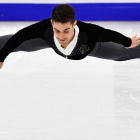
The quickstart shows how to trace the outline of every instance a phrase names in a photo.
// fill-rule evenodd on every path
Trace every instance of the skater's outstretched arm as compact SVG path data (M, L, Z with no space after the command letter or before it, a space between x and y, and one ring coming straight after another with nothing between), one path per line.
M27 40L33 39L36 38L42 38L48 26L49 28L50 24L49 26L50 22L47 21L50 21L45 19L43 20L42 20L38 22L24 28L15 33L6 43L2 49L0 51L0 62L4 62L4 59L16 48L23 42Z
M136 37L138 38L124 36L124 35L116 31L109 29L107 29L98 25L94 24L88 23L93 34L93 39L94 37L97 41L98 42L108 42L110 41L124 45L126 47L133 47L138 45L140 40L140 37Z

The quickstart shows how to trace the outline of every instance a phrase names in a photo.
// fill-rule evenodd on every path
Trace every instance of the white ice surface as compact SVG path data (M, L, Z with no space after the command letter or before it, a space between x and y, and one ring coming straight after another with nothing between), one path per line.
M116 61L97 58L88 56L84 59L75 61L66 59L58 55L50 48L32 52L16 52L9 54L5 61L3 66L0 70L0 140L139 140L140 138L140 60L136 59L125 61ZM133 35L137 33L140 37L140 22L92 22L107 28L112 29L120 32L127 36ZM14 33L20 29L34 22L0 22L0 36Z

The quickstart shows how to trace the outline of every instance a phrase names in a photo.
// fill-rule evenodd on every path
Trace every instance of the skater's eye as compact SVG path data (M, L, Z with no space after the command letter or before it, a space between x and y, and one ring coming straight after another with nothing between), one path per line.
M59 33L59 31L56 31L54 32ZM67 32L69 31L65 32L63 33L69 33Z

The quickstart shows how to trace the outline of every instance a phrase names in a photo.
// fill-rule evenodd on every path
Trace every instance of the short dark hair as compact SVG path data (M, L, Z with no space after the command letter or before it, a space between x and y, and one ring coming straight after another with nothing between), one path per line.
M56 22L65 23L70 22L72 25L72 27L75 20L75 11L73 7L69 5L65 4L61 4L57 6L53 9L51 18L52 20L52 22Z

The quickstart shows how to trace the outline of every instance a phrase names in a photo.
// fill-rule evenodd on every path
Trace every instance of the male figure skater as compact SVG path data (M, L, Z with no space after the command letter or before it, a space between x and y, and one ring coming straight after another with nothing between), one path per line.
M140 58L140 37L135 37L138 35L130 36L132 37L127 37L120 33L109 29L106 29L100 26L93 24L89 23L85 23L81 21L75 19L75 11L73 7L69 5L65 4L60 4L53 9L51 18L45 19L41 21L24 28L20 30L16 33L11 35L1 36L0 39L0 68L2 68L5 59L11 52L22 51L35 51L40 49L51 48L59 55L68 59L76 60L80 60L88 56L99 57L99 58L115 60L116 61L122 61L136 58Z

